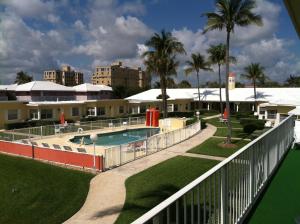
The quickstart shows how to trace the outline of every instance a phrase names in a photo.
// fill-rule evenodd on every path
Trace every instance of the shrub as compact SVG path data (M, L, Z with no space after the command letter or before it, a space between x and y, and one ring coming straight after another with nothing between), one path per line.
M234 114L237 119L239 120L243 118L253 118L254 117L253 112L237 112Z
M194 116L195 113L193 112L169 112L168 115L168 117L185 117L189 118Z
M186 121L186 126L196 123L198 121L196 117L192 117L192 118ZM206 122L206 120L200 119L201 123L201 129L205 129L207 127Z
M243 131L248 134L252 134L257 128L257 125L254 123L250 123L246 124L243 128Z
M253 124L255 124L257 126L257 130L262 130L264 129L265 121L266 120L260 120L253 118L242 118L240 119L240 123L243 127L244 126L250 123Z

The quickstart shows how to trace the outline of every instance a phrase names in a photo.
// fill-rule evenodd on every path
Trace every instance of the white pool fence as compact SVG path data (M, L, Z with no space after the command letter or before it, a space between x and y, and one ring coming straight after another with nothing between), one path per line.
M105 168L108 169L116 167L137 159L154 153L174 145L189 138L201 131L201 122L197 122L187 126L183 128L155 135L150 137L143 140L132 142L125 144L120 145L105 149L105 156L104 154L105 162Z

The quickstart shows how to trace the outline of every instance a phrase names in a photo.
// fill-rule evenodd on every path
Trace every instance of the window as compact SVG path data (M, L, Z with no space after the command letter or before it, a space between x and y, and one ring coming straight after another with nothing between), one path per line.
M177 112L178 110L178 104L174 104L174 112Z
M72 110L72 116L79 116L80 115L79 112L79 108L77 107L73 107Z
M18 110L16 109L11 109L7 111L7 120L17 120L18 118Z
M119 112L120 114L124 113L124 106L119 106Z
M51 109L42 109L41 112L41 119L49 119L53 118L53 110Z
M87 115L90 116L95 116L95 108L94 107L90 107L88 108L87 109Z
M276 117L277 111L275 110L269 110L267 111L268 113L268 117L266 118L271 119L276 119Z
M29 116L31 120L37 120L38 118L38 110L36 109L30 109L29 112Z
M260 107L260 112L259 113L260 115L264 115L265 113L265 108Z
M167 111L169 112L173 112L173 108L174 110L173 105L174 104L168 104L167 107Z
M185 105L185 110L188 111L188 104Z
M98 107L97 110L97 114L101 116L101 115L105 115L105 107Z

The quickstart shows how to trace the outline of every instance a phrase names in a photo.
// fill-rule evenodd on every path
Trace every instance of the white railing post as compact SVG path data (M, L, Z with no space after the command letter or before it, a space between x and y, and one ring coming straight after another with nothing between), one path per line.
M228 222L228 181L227 172L228 174L227 168L228 170L227 165L224 165L221 169L221 194L220 198L221 202L220 208L221 212L221 224L227 224Z
M254 152L253 148L251 148L250 155L250 176L249 174L250 182L249 180L250 186L250 196L249 194L250 198L249 197L250 204L251 204L254 198L254 180L255 176L254 171L254 162L255 164L254 157Z

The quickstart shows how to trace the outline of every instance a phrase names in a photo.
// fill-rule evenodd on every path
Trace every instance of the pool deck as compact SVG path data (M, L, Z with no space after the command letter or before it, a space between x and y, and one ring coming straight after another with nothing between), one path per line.
M206 129L203 130L191 138L187 140L166 149L153 154L131 162L119 167L99 174L92 179L88 195L83 207L72 217L64 223L71 224L97 224L95 223L107 224L114 223L123 207L126 195L125 180L129 177L146 169L173 157L180 155L186 156L185 152L194 147L200 144L212 136L213 136L217 129L212 125L208 124Z
M40 146L44 143L48 143L51 147L52 148L53 144L57 144L61 146L67 146L72 147L73 151L77 152L76 148L85 148L88 154L93 154L93 145L82 145L74 143L73 143L69 140L75 136L94 134L92 133L100 134L119 131L130 129L143 128L152 128L147 126L146 127L143 123L138 125L124 126L120 127L106 128L91 130L80 133L80 134L75 132L75 133L60 134L53 136L49 136L41 138L35 138L31 140L34 141ZM96 155L104 155L106 147L107 148L114 147L112 146L114 145L105 147L106 146L97 146L96 144Z

